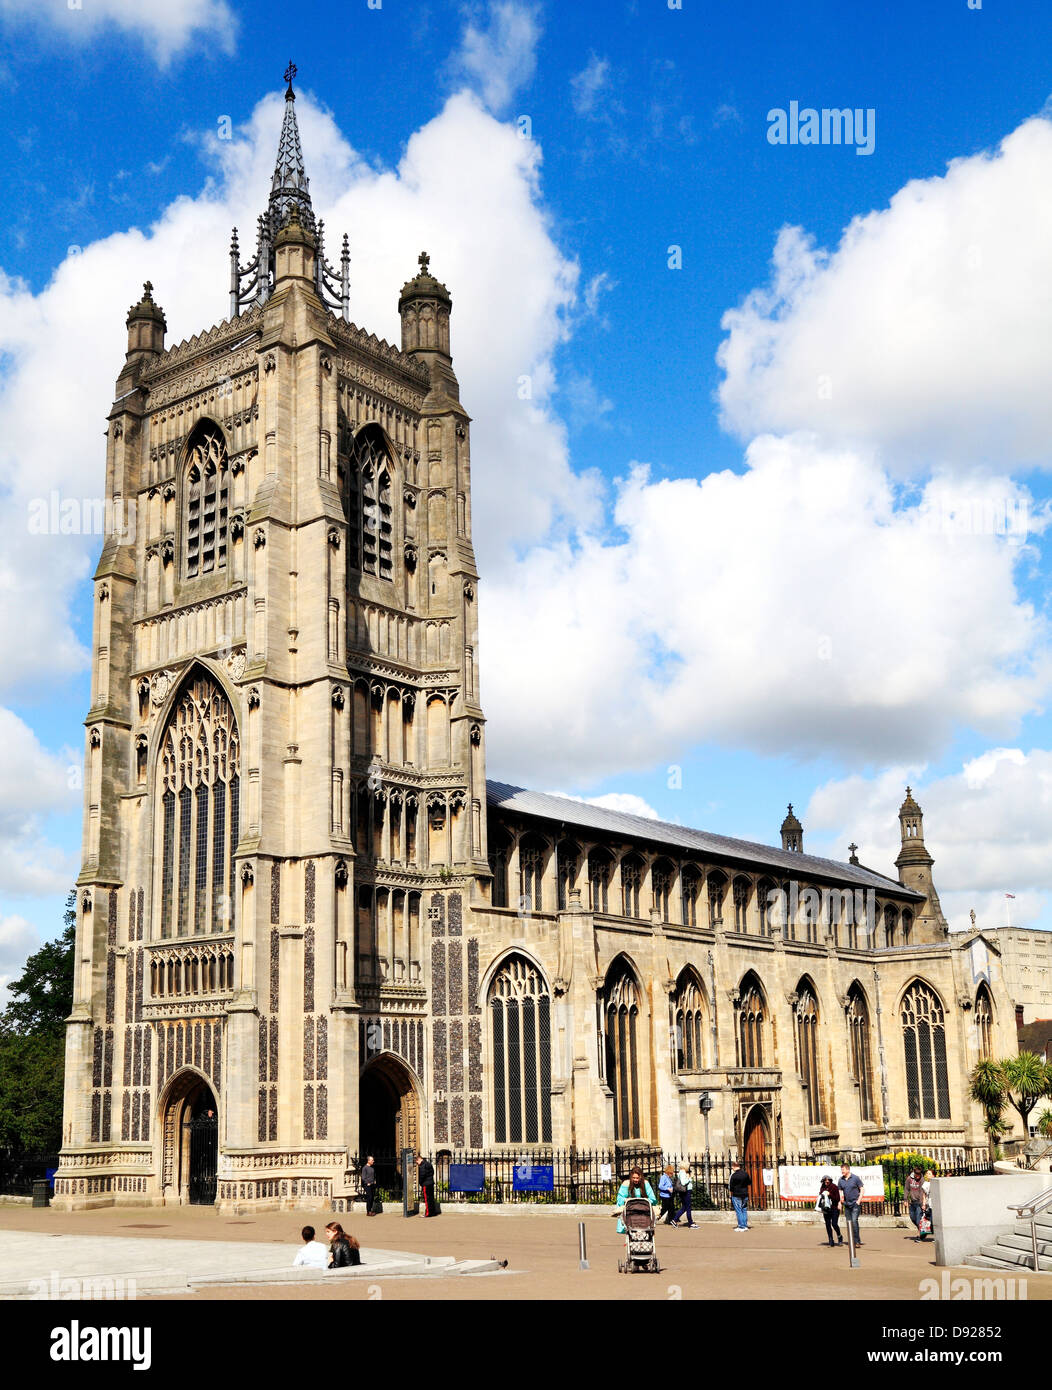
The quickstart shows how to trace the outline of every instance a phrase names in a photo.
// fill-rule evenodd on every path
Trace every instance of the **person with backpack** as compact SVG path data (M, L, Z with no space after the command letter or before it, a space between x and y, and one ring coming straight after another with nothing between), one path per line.
M658 1190L661 1201L661 1210L659 1215L664 1218L663 1224L668 1225L673 1224L673 1212L675 1197L674 1189L675 1185L674 1170L673 1165L667 1164L664 1169L658 1184Z
M815 1208L823 1215L829 1247L834 1247L833 1233L836 1233L836 1244L843 1244L843 1239L839 1227L840 1191L832 1177L828 1176L822 1179Z
M729 1188L733 1207L737 1218L736 1233L740 1233L751 1229L748 1224L748 1200L751 1183L750 1175L739 1160L729 1179Z
M685 1163L681 1163L675 1177L674 1184L674 1194L679 1203L671 1224L678 1227L681 1219L685 1213L686 1219L686 1229L696 1229L697 1225L693 1220L692 1211L692 1179Z

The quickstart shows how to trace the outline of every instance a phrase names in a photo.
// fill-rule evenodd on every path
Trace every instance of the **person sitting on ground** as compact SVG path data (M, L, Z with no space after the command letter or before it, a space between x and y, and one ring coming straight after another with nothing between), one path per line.
M332 1257L328 1269L335 1269L361 1265L359 1242L351 1235L345 1232L339 1223L333 1222L326 1227L326 1234L330 1242Z
M310 1225L302 1227L301 1236L304 1243L297 1253L293 1265L319 1269L327 1269L329 1262L330 1252L326 1245L315 1239L315 1229Z

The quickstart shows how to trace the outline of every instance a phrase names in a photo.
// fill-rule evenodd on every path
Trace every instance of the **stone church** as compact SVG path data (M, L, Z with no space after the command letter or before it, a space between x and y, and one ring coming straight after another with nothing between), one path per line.
M489 1153L734 1151L759 1164L775 1154L925 1148L949 1159L985 1146L979 1111L967 1098L967 1071L982 1054L1014 1052L1014 1016L1001 984L997 949L976 932L948 937L917 802L906 791L896 875L808 855L791 806L776 846L757 845L487 780L478 634L479 581L472 543L470 427L450 355L451 296L424 256L400 293L401 346L393 347L350 322L349 253L330 263L304 169L290 73L273 186L247 263L233 237L229 318L186 342L166 347L166 318L149 285L127 314L128 348L108 420L105 494L114 518L95 576L92 693L86 724L83 868L78 882L77 987L68 1029L63 1145L55 1205L216 1202L223 1207L344 1205L357 1192L356 1166L363 1152Z

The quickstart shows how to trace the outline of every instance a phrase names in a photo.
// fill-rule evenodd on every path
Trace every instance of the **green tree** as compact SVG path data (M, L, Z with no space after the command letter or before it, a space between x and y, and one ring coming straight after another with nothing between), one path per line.
M969 1079L970 1096L984 1108L984 1127L987 1133L992 1158L998 1147L998 1143L1009 1127L1003 1116L1007 1101L1005 1081L1000 1064L989 1058L984 1058L974 1068Z
M72 1010L76 927L75 895L71 892L67 900L62 934L29 957L20 977L8 986L10 1001L0 1016L0 1147L22 1152L54 1151L60 1146L64 1071L64 1020Z

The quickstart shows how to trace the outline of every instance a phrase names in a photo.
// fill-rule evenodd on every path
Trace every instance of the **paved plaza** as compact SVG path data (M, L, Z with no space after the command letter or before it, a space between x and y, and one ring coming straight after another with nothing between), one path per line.
M658 1228L657 1247L663 1268L659 1275L619 1275L616 1268L623 1243L606 1212L584 1217L590 1269L579 1269L577 1216L516 1210L499 1213L449 1212L432 1221L390 1213L371 1219L356 1213L340 1219L363 1244L361 1270L311 1275L290 1268L304 1223L322 1231L332 1212L270 1212L238 1217L203 1208L150 1208L69 1212L0 1205L0 1298L25 1297L35 1290L59 1290L63 1279L135 1278L137 1298L454 1300L535 1299L920 1300L925 1279L982 1279L983 1270L935 1268L933 1245L917 1245L907 1228L865 1228L859 1268L850 1269L846 1247L828 1248L817 1225L758 1225L738 1236L730 1222L701 1224L696 1230ZM1052 1299L1052 1274L1034 1275L1022 1271L1028 1301Z

